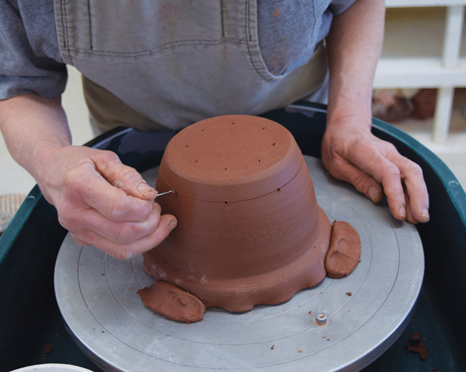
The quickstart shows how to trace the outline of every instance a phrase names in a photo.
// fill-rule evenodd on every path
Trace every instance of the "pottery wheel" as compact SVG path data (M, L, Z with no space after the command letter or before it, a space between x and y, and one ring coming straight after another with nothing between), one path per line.
M280 371L357 371L368 365L392 345L406 326L421 288L424 270L424 257L420 238L414 226L394 219L386 204L375 205L351 186L330 178L318 159L305 156L313 181L318 202L331 220L343 220L349 222L360 234L362 246L361 261L351 275L341 279L326 279L315 287L300 291L289 302L273 306L256 306L253 310L243 313L230 313L213 307L207 311L203 321L189 325L171 321L145 308L136 292L154 282L144 271L141 255L127 261L119 261L92 246L82 247L74 242L69 234L64 240L57 259L55 273L55 287L58 304L66 324L77 343L90 359L106 371ZM328 316L328 324L320 327L313 322L318 313ZM157 169L152 169L143 175L150 184L155 184Z

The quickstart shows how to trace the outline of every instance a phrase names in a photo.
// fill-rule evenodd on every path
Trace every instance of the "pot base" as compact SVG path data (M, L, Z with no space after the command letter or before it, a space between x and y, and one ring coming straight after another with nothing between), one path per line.
M329 221L320 225L320 237L303 255L293 262L274 271L255 276L231 279L205 279L195 280L187 273L180 272L179 268L167 265L163 257L153 250L151 255L146 255L144 261L144 270L150 275L158 280L168 281L188 291L204 301L207 308L214 307L219 307L231 312L242 312L250 310L256 305L273 305L285 302L294 296L298 291L315 286L325 278L326 272L323 264L328 248L331 231L331 226ZM319 207L319 220L324 221L328 219L324 211Z

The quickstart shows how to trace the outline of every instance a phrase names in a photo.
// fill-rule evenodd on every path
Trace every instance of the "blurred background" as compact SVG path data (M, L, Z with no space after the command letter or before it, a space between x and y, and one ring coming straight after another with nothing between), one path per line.
M373 115L394 125L409 134L439 156L454 173L464 188L466 184L466 38L464 26L464 9L460 0L386 0L387 10L383 51L377 70L374 86ZM73 137L73 144L80 145L93 138L88 121L88 115L82 92L80 74L73 67L69 67L69 81L63 97L63 105L66 110ZM0 141L0 166L3 176L0 186L0 196L13 193L27 194L35 184L34 179L13 160L7 150L2 137Z
M464 25L464 9L465 1L457 0L386 0L387 11L386 15L385 34L382 55L377 68L374 86L373 116L381 118L409 134L440 157L454 173L464 189L466 185L466 33Z

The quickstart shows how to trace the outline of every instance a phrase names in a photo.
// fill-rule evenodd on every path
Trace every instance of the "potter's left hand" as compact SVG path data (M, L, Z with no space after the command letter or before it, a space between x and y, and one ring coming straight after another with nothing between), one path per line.
M385 192L391 212L394 217L400 220L406 219L413 224L429 221L429 198L422 171L419 165L399 154L395 146L374 136L370 131L369 126L360 126L359 118L347 117L336 122L328 123L322 142L322 160L328 171L335 177L352 184L375 203L380 202Z

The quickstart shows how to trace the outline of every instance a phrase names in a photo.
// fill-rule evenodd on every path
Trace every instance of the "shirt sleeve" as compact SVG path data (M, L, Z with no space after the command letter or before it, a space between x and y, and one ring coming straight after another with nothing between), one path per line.
M59 51L55 23L53 0L0 0L0 12L1 16L0 29L0 99L6 99L23 94L35 94L45 98L50 98L60 95L65 89L67 78L66 66L63 62Z

